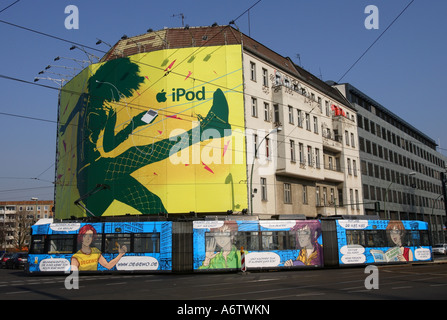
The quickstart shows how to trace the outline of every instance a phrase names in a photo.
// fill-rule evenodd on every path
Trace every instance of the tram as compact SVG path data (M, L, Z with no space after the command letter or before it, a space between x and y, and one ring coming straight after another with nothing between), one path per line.
M432 260L432 250L427 222L417 221L372 219L368 216L348 217L331 217L319 219L281 219L259 220L255 217L241 216L216 216L185 221L162 219L143 221L128 219L117 221L96 222L88 221L66 221L56 222L49 219L39 221L32 227L30 249L28 259L28 272L32 274L69 272L75 270L82 272L146 272L155 273L237 271L241 270L242 257L247 270L258 270L338 267L373 264L405 263Z

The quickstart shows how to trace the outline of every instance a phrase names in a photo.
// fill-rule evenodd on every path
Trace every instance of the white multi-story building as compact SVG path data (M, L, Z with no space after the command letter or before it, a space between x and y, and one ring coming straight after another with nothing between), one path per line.
M292 62L289 58L285 58L252 39L244 36L243 43L244 90L247 139L248 180L252 179L252 190L247 191L252 194L252 213L261 216L300 214L310 217L336 215L354 215L363 214L363 205L356 117L356 112L340 92ZM252 172L250 167L253 162L256 149L256 157Z

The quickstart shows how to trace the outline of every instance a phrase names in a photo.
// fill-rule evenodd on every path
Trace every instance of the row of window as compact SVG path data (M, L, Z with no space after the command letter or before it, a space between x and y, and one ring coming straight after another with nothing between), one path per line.
M348 245L360 245L364 247L393 247L397 245L391 240L391 234L395 230L346 230L346 237ZM414 247L425 246L430 246L429 235L426 230L407 230L404 234L402 238L402 245L407 247L410 246Z
M359 137L359 150L368 153L395 164L409 169L409 170L417 172L435 179L440 179L440 172L430 167L411 158L401 154L399 154L395 151L386 148L379 144L370 141L370 140Z
M407 186L437 194L442 194L442 188L440 184L433 183L419 178L410 176L407 174L400 173L391 169L387 168L383 166L362 160L361 163L361 171L363 175L366 175L386 181L391 182L405 186Z
M316 206L331 206L335 205L335 188L331 187L327 187L315 186L316 198ZM360 202L359 193L358 189L349 188L349 204L352 209L360 209ZM292 183L283 183L283 199L285 204L293 204L292 191ZM261 201L268 201L267 194L267 179L262 177L261 178ZM301 204L308 204L308 189L307 185L301 185ZM343 193L341 189L338 189L338 206L343 206Z
M311 117L310 113L304 112L300 109L296 109L297 119L296 117L298 127L303 128L305 127L307 131L312 131L316 134L319 134L319 123L317 115ZM329 128L324 128L323 125L321 129L323 137L330 139L337 140L341 142L341 138L338 134L337 130L333 130L333 131ZM346 146L350 146L355 148L356 144L355 137L354 133L345 130L345 142ZM251 112L253 117L258 117L258 107L257 98L251 97ZM295 110L292 106L288 106L288 118L289 124L294 125L295 123ZM264 101L264 120L269 122L271 121L270 108L270 104ZM275 103L273 113L273 122L280 123L279 106Z
M249 251L272 250L294 250L298 249L297 238L299 236L305 236L309 237L310 235L308 230L300 230L296 231L274 231L238 232L234 234L233 242L237 248L243 247L245 249ZM207 232L205 235L205 239L206 243L211 243L218 238L229 238L231 234L225 233L217 233ZM213 251L215 247L206 248L207 251ZM218 243L229 239L222 239L222 241L215 241Z
M413 194L415 193L404 192L397 190L388 189L388 196L387 193L387 189L370 185L363 184L363 196L365 200L384 201L388 203L394 203L404 205L418 206L423 207L437 209L444 209L444 202L438 198L438 199L429 198L422 196Z
M160 233L136 233L134 234L97 234L90 246L95 247L104 253L118 253L118 249L123 246L126 246L128 253L156 253L160 252ZM71 254L75 253L81 249L82 243L77 241L78 235L74 234L66 235L56 234L58 235L33 235L31 241L30 254Z
M377 136L418 156L442 168L444 167L444 161L432 153L421 148L409 140L405 139L385 128L363 116L358 113L357 116L358 127L359 127ZM433 149L437 147L430 141L429 141L400 123L378 109L375 109L376 115L407 134ZM370 107L365 109L371 111Z
M281 85L300 93L306 96L312 101L317 101L320 112L323 113L322 98L318 96L317 98L313 92L308 92L308 89L298 83L298 81L290 79L286 76L281 75L279 72L274 74L269 75L267 68L262 68L262 86L269 88L269 81L271 81L275 87ZM250 80L257 82L257 70L256 63L250 60ZM331 103L327 100L325 100L325 113L328 118L331 114L331 109L330 107ZM345 117L355 122L354 115L350 116L348 111ZM270 121L268 117L264 117L266 121ZM255 115L257 116L257 109Z

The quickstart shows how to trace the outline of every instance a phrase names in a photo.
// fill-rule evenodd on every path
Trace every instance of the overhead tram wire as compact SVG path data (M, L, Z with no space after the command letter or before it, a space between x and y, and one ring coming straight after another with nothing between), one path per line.
M342 79L343 79L366 54L378 41L390 28L399 18L410 6L415 0L411 0L411 1L398 15L388 26L376 39L363 53L351 66L342 76L338 81L339 84Z
M2 20L0 20L0 23L6 24L15 27L41 35L58 40L68 43L83 47L92 50L106 54L107 52L96 48L84 45L80 43L69 40L56 36L43 32L39 31L26 27Z
M14 5L20 1L21 0L16 0L15 2L7 6L1 10L0 11L1 14L3 12Z

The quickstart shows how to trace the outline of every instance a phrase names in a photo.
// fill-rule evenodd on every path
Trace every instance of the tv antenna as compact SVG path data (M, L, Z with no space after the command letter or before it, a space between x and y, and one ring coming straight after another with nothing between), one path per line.
M182 27L184 27L184 21L185 17L183 13L178 13L180 14L173 14L172 17L175 17L180 16L182 20Z

